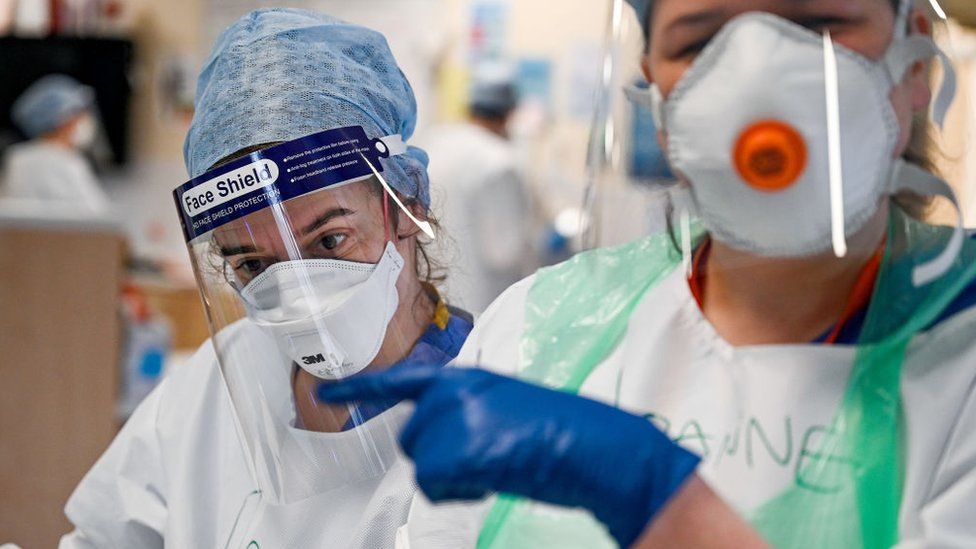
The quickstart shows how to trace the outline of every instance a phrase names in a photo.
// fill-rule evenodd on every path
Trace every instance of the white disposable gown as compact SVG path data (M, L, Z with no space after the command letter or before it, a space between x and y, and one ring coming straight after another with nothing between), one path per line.
M454 241L451 251L451 272L446 282L446 294L451 302L478 315L505 289L519 280L534 267L530 259L532 251L532 220L531 195L519 171L515 154L507 141L476 124L464 123L435 129L419 141L431 157L429 170L436 210L441 213L444 230Z
M6 153L0 188L0 195L21 200L43 203L55 203L72 207L81 212L99 215L107 213L109 205L107 197L101 188L87 160L75 149L39 140L35 140L11 146Z
M158 547L391 548L398 528L403 525L415 488L412 466L400 453L388 427L402 424L410 411L403 402L354 430L338 433L304 433L339 454L361 451L361 434L371 435L381 462L392 464L384 474L369 473L368 468L336 467L316 480L330 487L314 496L288 505L272 505L261 497L235 424L235 414L211 344L207 342L187 363L170 373L134 413L112 444L82 481L67 503L65 513L77 529L62 539L61 548Z
M582 386L581 393L649 418L671 437L704 458L698 473L725 501L745 514L792 484L802 462L810 460L841 399L848 380L855 348L847 345L775 345L735 347L722 339L705 319L679 268L648 293L631 317L625 337L609 357L597 366ZM903 367L902 394L905 414L906 468L901 510L899 547L976 547L976 325L976 306L959 313L914 338L909 347ZM476 364L511 376L519 371L519 342L523 332L526 297L534 278L529 278L508 290L486 311L455 361L459 364ZM494 497L481 503L434 506L417 494L405 529L410 548L473 548ZM583 514L553 507L552 513Z

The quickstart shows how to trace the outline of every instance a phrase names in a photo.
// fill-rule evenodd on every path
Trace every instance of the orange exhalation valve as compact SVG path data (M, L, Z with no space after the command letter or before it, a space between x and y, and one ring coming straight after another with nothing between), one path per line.
M756 123L746 128L738 138L734 153L734 163L739 174L747 184L758 190L772 192L783 190L797 181L805 169L807 160L807 148L804 140L797 130L785 123L773 120L769 120Z

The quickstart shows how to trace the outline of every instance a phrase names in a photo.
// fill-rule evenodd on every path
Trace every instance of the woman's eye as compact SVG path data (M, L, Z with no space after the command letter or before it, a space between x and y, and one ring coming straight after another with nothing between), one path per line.
M341 234L330 234L323 237L320 242L321 246L325 249L330 251L336 249L345 239L347 235Z
M248 274L251 275L257 274L263 270L264 265L262 261L258 259L248 259L239 263L237 269L243 271Z
M693 56L696 56L704 50L711 40L711 37L691 44L682 48L679 52L677 58L685 58Z
M798 24L806 28L819 33L822 33L828 30L834 30L843 25L846 21L843 19L835 17L817 17L798 21L797 22Z

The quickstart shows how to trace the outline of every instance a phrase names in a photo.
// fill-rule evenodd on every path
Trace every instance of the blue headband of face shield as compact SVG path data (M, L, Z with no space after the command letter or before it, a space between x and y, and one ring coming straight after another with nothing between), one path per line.
M191 242L221 226L273 205L327 188L355 182L375 177L398 205L427 235L433 238L432 230L427 222L416 219L395 194L383 176L383 160L407 153L407 147L399 135L370 138L361 126L350 126L316 133L252 153L195 177L173 191L186 241Z

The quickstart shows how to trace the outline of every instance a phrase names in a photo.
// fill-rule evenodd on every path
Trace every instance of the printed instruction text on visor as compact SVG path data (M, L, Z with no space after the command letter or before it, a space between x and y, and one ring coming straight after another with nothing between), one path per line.
M380 159L390 157L391 150L381 138L370 139L359 125L320 132L254 152L195 178L173 190L185 238L189 242L225 224L272 205L325 188L365 179L373 175L373 168L382 173L383 169Z

